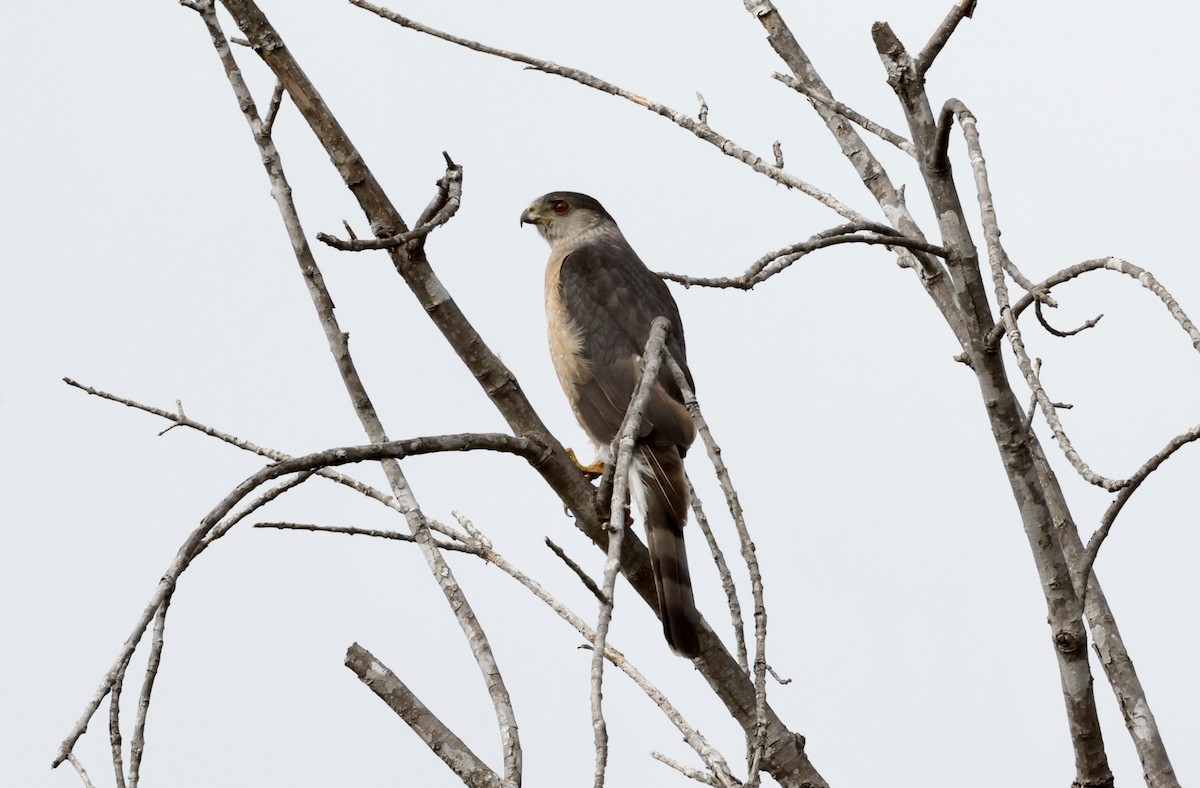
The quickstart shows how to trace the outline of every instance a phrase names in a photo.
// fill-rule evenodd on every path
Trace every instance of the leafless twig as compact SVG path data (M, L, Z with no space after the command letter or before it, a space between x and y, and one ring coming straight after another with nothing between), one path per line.
M76 757L73 753L67 756L67 760L74 768L82 781L85 788L95 788L81 762Z
M747 290L785 270L810 252L831 246L848 243L861 243L913 249L943 257L948 256L946 250L934 244L901 235L898 231L885 225L871 222L853 222L827 229L803 241L770 252L760 257L738 277L696 277L666 272L656 273L662 278L682 284L686 287L695 286L742 289Z
M1076 335L1097 325L1099 321L1104 317L1102 313L1093 318L1086 321L1078 327L1072 330L1064 331L1059 330L1050 325L1043 313L1042 301L1034 299L1034 303L1036 316L1039 322L1046 331L1054 336L1064 338Z
M911 156L915 156L915 149L909 140L864 116L843 103L813 90L792 76L777 72L772 75L774 79L812 100L825 106L888 143L893 145Z
M1078 572L1077 587L1085 588L1100 549L1107 537L1116 518L1132 495L1141 485L1158 467L1183 446L1200 439L1200 425L1197 425L1171 439L1164 448L1150 458L1129 478L1128 483L1112 501L1102 517L1100 524L1089 540Z
M610 539L603 577L602 598L593 644L593 656L591 668L591 705L596 755L593 788L602 788L604 784L608 750L607 728L602 709L602 688L605 645L615 599L615 585L620 566L621 549L626 528L626 513L629 479L636 439L639 434L644 410L648 403L663 360L665 340L672 324L664 317L658 317L653 321L642 357L642 372L613 445L614 467L612 496L610 507Z
M125 670L121 670L116 677L110 694L109 727L110 744L112 753L112 764L114 768L116 788L126 788L126 784L123 765L122 738L120 727L120 702Z
M140 765L144 754L145 744L145 730L151 695L160 665L162 652L164 645L164 634L166 615L171 599L167 597L161 603L155 616L155 625L144 679L139 698L135 726L130 749L129 788L137 788L140 777Z
M1200 352L1200 331L1188 316L1174 297L1150 272L1124 259L1113 257L1104 257L1085 261L1061 270L1057 272L1035 286L1035 290L1048 290L1057 285L1064 283L1093 270L1109 270L1123 274L1136 280L1160 299L1171 315L1188 335L1194 349ZM1019 315L1030 306L1034 299L1028 294L1011 306L1014 317ZM988 345L992 347L1004 331L1003 326L998 324L988 336Z
M438 191L419 219L415 228L407 232L374 239L357 239L343 240L326 233L317 233L317 239L338 250L347 251L385 250L402 246L425 238L429 233L448 222L457 212L461 204L462 192L462 167L454 163L447 153L443 152L447 165L446 173L437 183Z
M764 158L745 149L715 131L704 122L698 121L685 114L579 70L514 52L493 47L435 29L364 0L349 0L352 4L406 28L440 39L471 50L525 64L535 70L569 79L591 88L628 100L671 121L717 148L723 153L744 163L756 171L787 187L796 189L825 205L851 221L864 221L863 216L828 193L767 162Z
M731 572L723 552L715 538L694 486L688 477L688 483L692 509L698 526L704 535L720 577L727 600L736 646L738 663L746 674L750 674L745 637L742 611Z
M457 776L470 788L504 788L505 782L493 771L407 687L401 679L358 643L354 643L347 650L345 665L353 671L366 686L388 705Z
M755 693L756 721L750 743L747 786L757 785L765 746L767 729L766 674L766 646L767 620L762 577L753 541L750 537L738 496L721 455L721 451L701 413L698 401L688 382L686 375L674 358L666 358L667 363L683 396L684 402L703 441L715 471L740 540L742 555L749 571L754 609L756 651L753 666Z
M369 440L379 445L388 441L388 435L352 360L345 334L339 328L333 306L298 215L277 149L263 128L255 106L210 4L200 10L214 47L253 136L265 168L297 262L352 405ZM368 167L274 28L252 0L223 0L223 4L252 45L254 51L271 69L332 159L339 162L338 172L364 211L377 238L406 233L408 229ZM441 552L432 543L428 523L396 459L380 457L382 469L433 578L437 582L466 639L481 674L498 723L506 782L519 782L522 756L518 727L507 687L483 628ZM473 333L444 289L437 286L419 243L388 250L398 271L420 300L423 290L434 290L426 300L438 300L438 309L429 312L448 337L452 327L464 333ZM556 478L563 474L564 458L542 458L547 473ZM487 366L489 351L474 349L475 366Z
M549 538L545 537L544 543L559 557L601 604L605 603L605 596L598 584L587 574L579 564L569 557L563 549Z
M416 543L416 538L411 534L394 531L347 526L335 526L285 522L260 522L253 524L253 528L318 532L357 535ZM434 539L433 543L440 549L474 554L478 554L477 550L468 544Z
M1000 241L1000 235L984 157L982 152L975 117L959 100L951 99L943 106L941 127L946 125L948 116L956 118L964 133L975 178L981 216L1000 316L1019 367L1037 400L1043 415L1062 451L1080 476L1090 483L1110 491L1117 491L1129 483L1125 480L1111 479L1095 472L1082 459L1065 432L1054 405L1048 397L1027 353L1019 326L1012 312L1005 275L1016 270L1003 264L1007 257ZM1027 288L1033 298L1037 298L1039 291L1030 283Z
M651 757L674 769L684 776L705 785L715 786L719 784L715 776L710 773L692 768L682 764L675 760L657 751L651 751Z
M285 92L284 86L282 82L277 80L273 92L261 129L261 133L266 136L270 136L275 121L279 112Z
M975 9L976 0L958 0L916 58L915 65L916 72L920 75L924 75L928 70L962 19L971 17Z

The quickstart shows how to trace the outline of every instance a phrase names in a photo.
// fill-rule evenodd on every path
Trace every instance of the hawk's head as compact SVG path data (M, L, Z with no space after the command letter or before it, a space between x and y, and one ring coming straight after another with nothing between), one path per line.
M520 216L521 225L528 223L535 225L542 236L553 245L556 241L573 238L588 231L602 227L615 227L615 222L599 202L590 196L573 192L560 191L548 193L534 200Z

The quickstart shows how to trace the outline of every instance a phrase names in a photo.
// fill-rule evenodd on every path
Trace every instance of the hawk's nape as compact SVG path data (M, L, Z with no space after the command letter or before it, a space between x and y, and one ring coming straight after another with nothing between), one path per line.
M576 417L606 462L613 461L611 449L641 374L643 352L655 317L664 316L672 323L666 347L692 384L678 309L665 283L646 268L605 209L593 198L573 192L553 192L538 199L521 215L521 223L533 223L552 248L546 272L546 306L551 355L559 379ZM692 659L700 654L699 615L695 607L683 535L690 499L682 460L694 438L694 426L668 365L663 364L642 417L629 487L643 516L664 633L672 651Z

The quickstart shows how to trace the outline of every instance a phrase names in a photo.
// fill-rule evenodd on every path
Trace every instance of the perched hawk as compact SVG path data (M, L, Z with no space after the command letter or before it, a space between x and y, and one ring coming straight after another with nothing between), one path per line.
M605 462L614 462L611 449L641 374L642 357L653 319L664 315L672 324L666 347L688 376L684 339L678 309L665 283L650 271L633 250L610 215L594 198L574 192L552 192L537 199L521 214L521 224L533 223L552 248L544 280L550 352L559 379L576 417ZM699 655L698 616L693 599L683 533L690 500L682 460L694 438L694 427L668 365L663 365L645 411L635 449L629 488L643 516L664 633L672 651L690 658Z

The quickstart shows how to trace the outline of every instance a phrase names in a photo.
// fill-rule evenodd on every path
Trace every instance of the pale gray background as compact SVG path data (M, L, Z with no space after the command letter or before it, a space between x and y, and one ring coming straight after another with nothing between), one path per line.
M185 533L260 460L161 422L65 387L63 375L167 408L179 397L191 417L292 454L362 441L298 274L252 143L198 17L172 3L22 3L10 9L4 26L3 359L0 399L4 692L1 783L74 787L71 770L47 768ZM913 278L880 249L844 247L816 254L753 293L677 289L699 392L741 494L766 572L771 663L794 683L772 690L772 705L807 741L815 764L835 786L1066 786L1073 769L1037 576L969 372L951 361L955 343ZM736 273L761 254L841 221L634 105L421 36L333 1L265 4L265 9L410 222L429 199L445 148L467 169L463 211L428 244L438 274L565 444L586 446L555 382L544 344L540 288L545 245L516 219L529 199L550 189L580 189L601 198L651 267L703 275ZM345 647L357 639L400 673L482 756L499 763L493 720L477 671L420 557L410 546L326 535L257 532L241 526L188 571L175 598L150 722L143 785L454 785L458 782L341 663ZM1117 254L1154 271L1196 317L1200 310L1195 248L1197 91L1194 3L984 3L944 51L928 80L934 102L958 96L978 114L1008 251L1032 279L1090 257ZM780 138L791 170L866 211L873 204L804 101L769 77L783 68L740 3L505 3L410 1L397 9L440 28L574 66L691 113L704 91L713 127L763 155ZM1062 416L1084 458L1103 474L1123 476L1200 417L1200 362L1159 302L1131 280L1103 271L1058 291L1062 328L1104 311L1100 328L1063 342L1024 322L1053 398L1076 405ZM1097 566L1182 780L1200 778L1200 681L1196 668L1197 456L1193 447L1166 464L1124 512ZM393 437L504 427L383 257L320 251L320 258L365 381ZM516 700L529 786L590 785L592 739L587 702L588 656L573 633L513 583L473 559L451 558L490 635ZM603 558L577 535L553 497L517 459L452 455L404 464L429 516L461 510L495 540L497 549L590 617L595 606L540 541L550 534L598 574ZM900 3L780 3L785 17L840 99L902 132L904 125L869 38L869 23L885 18L915 51L945 14L949 0ZM652 615L623 588L612 637L735 764L742 737L690 667L667 654ZM696 763L652 704L614 672L606 684L613 785L686 784L647 757L651 748ZM293 107L283 108L276 134L308 235L365 223ZM265 517L400 528L394 515L315 480ZM1096 688L1118 785L1138 785L1141 773L1107 686ZM1059 466L1078 520L1089 532L1109 499ZM876 143L928 232L934 230L912 162ZM77 750L99 785L111 784L103 712ZM689 465L729 552L736 547L700 451ZM700 607L721 626L719 585L692 536ZM272 82L249 51L237 53L264 104ZM955 131L956 168L973 212L961 137ZM377 468L354 471L382 485Z

